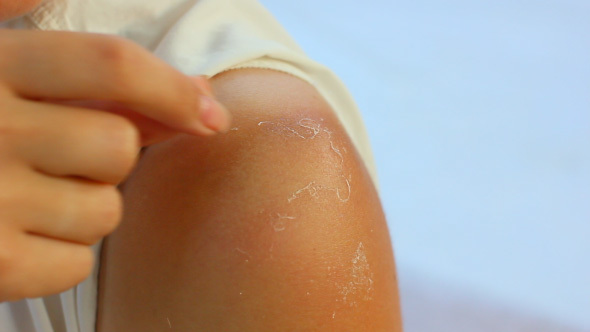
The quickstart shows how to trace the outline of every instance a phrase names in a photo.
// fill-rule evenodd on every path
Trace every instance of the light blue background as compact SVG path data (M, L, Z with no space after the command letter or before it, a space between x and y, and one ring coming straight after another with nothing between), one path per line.
M332 68L347 84L363 112L377 158L382 197L392 234L401 277L406 270L457 285L470 292L517 310L590 331L590 2L570 0L460 0L376 1L364 2L263 0L311 56Z

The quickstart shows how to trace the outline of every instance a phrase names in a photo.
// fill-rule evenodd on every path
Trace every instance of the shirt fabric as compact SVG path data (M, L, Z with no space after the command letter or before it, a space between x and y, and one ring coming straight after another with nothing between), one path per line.
M212 76L228 70L240 68L266 68L288 73L304 80L313 85L332 107L365 163L373 180L376 185L376 172L366 132L359 112L354 101L341 81L327 68L310 59L266 9L255 0L50 0L44 2L34 11L24 16L0 24L0 28L18 29L57 30L111 34L130 39L141 45L163 60L186 74ZM0 332L95 332L95 322L100 249L102 245L101 241L92 247L95 254L95 265L92 273L86 280L65 292L47 297L0 303Z

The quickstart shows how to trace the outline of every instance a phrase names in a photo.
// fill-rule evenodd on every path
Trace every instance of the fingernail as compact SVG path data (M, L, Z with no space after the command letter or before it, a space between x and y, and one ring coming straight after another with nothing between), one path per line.
M201 95L200 100L200 118L203 124L207 127L217 132L225 133L229 130L230 120L230 116L228 111L219 103L210 97L209 96Z

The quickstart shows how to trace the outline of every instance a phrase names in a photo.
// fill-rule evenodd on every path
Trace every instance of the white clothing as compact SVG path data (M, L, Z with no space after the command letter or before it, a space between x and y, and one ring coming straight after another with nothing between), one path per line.
M186 74L211 76L232 68L267 68L289 73L305 80L315 86L333 108L366 164L375 183L375 168L368 141L361 117L352 98L338 78L327 68L309 59L271 15L256 0L50 0L28 15L0 24L0 28L54 30L60 30L114 34L133 40L151 51L157 56ZM90 277L68 291L52 296L0 304L0 332L94 332L95 326L97 282L101 242L93 246L96 257L95 268Z

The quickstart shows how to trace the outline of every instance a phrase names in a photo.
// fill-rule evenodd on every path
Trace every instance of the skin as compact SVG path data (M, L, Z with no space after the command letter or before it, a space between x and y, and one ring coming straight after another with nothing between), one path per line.
M0 2L0 21L7 20L27 13L31 11L39 5L43 0L4 0Z
M0 301L12 301L58 293L73 287L88 276L94 263L93 254L89 247L116 228L122 216L122 197L116 186L128 176L137 161L140 147L170 138L179 132L204 136L229 129L229 114L214 99L203 78L192 78L182 74L137 45L123 39L104 35L61 32L0 30L0 112L0 247ZM203 98L210 101L207 105L202 104Z
M48 295L66 290L87 277L93 264L88 246L115 230L104 242L99 280L97 327L98 332L175 330L190 331L402 331L395 267L387 226L377 194L365 166L333 112L313 87L287 74L255 69L232 71L213 77L211 89L203 78L186 78L125 41L88 35L38 32L32 34L2 31L0 42L4 62L0 61L0 147L1 173L0 212L0 301ZM18 16L36 7L40 1L1 1L0 20ZM209 116L209 127L192 96L206 96L214 102L217 116ZM229 129L228 116L215 98L232 110L235 129L224 135L210 136L215 132ZM172 89L166 93L141 85L154 80ZM45 83L43 70L61 73ZM43 62L30 57L44 53ZM140 146L146 146L140 158L136 155Z
M215 94L233 113L233 126L239 129L217 137L201 138L180 135L171 140L150 146L124 186L125 211L122 225L104 241L99 284L98 331L161 331L172 327L179 331L402 331L395 268L387 226L377 194L363 163L333 112L314 88L293 76L268 70L247 69L227 72L212 79ZM305 126L315 122L332 133L321 130L313 139L313 131L299 125L303 118ZM295 192L314 181L323 187L313 195L311 191L301 191L293 198ZM350 177L350 196L345 180ZM342 160L333 148L342 153Z

